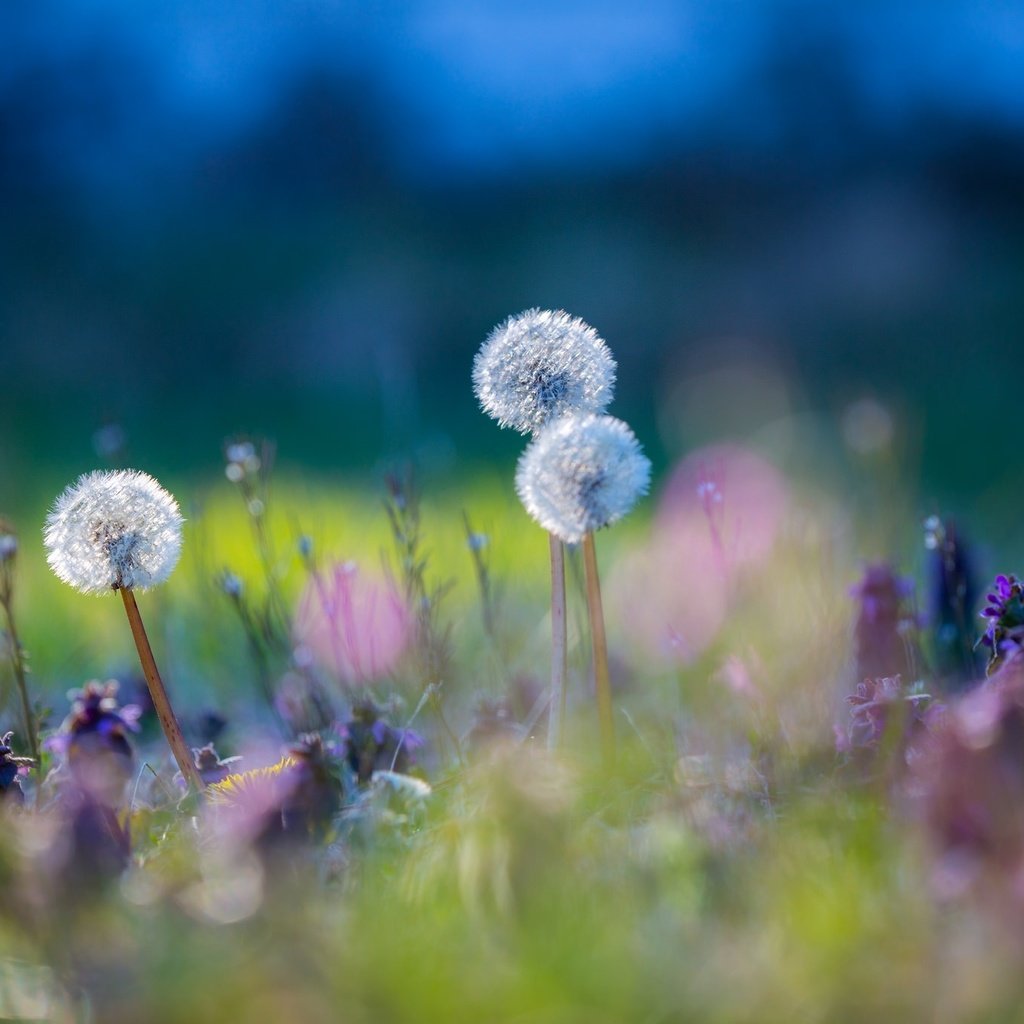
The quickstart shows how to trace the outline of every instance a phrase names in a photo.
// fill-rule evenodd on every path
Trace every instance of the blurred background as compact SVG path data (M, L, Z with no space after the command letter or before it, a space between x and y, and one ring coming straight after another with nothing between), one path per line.
M282 460L315 474L364 474L398 456L458 478L489 462L510 465L521 445L478 414L468 379L473 354L494 323L529 306L562 307L594 324L621 362L614 413L631 421L659 468L709 440L742 440L787 468L848 488L851 502L866 501L857 476L881 452L893 455L894 482L916 510L967 515L999 543L1013 542L1021 484L1016 407L1024 299L1024 8L1017 2L874 0L838 5L796 0L655 0L632 8L599 0L391 3L175 0L155 7L122 0L14 0L0 11L0 509L34 513L76 473L100 465L112 450L161 477L220 473L222 439L241 430L274 437ZM886 502L884 479L870 500Z

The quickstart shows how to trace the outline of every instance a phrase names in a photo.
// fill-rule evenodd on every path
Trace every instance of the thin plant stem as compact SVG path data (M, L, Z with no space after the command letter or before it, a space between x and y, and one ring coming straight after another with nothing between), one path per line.
M584 535L582 544L583 548L586 589L592 644L595 684L602 751L606 766L610 766L614 758L615 743L612 698L608 665L607 644L595 545L592 531Z
M463 764L465 760L460 742L458 737L445 716L443 705L440 694L441 688L440 683L434 683L428 689L429 699L459 762Z
M24 654L16 628L12 607L8 600L3 602L7 626L8 640L13 671L20 697L26 732L26 738L32 757L38 766L40 762L40 756L34 716L28 691Z
M467 543L472 559L480 596L482 620L485 632L492 646L496 646L497 640L493 596L488 562L483 549L486 544L486 537L474 531L467 512L463 511L463 520Z
M142 668L156 712L164 733L184 778L199 791L205 789L204 784L195 765L191 750L185 740L157 667L150 643L132 589L121 587L120 591L130 625Z
M286 733L289 727L283 718L276 704L275 693L270 664L270 653L265 630L261 630L259 624L254 621L252 612L241 595L232 595L231 599L240 619L254 665L261 693L275 721Z
M551 697L549 709L548 736L548 750L555 750L561 742L566 708L567 648L566 594L565 579L565 555L563 542L553 534L549 534L551 573L551 617L552 639L551 664Z

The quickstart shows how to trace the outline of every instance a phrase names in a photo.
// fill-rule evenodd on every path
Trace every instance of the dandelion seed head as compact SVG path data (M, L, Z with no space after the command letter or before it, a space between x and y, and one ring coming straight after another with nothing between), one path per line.
M536 432L548 422L570 413L599 413L604 411L613 396L616 366L608 346L591 326L563 311L540 310L535 308L509 318L492 331L475 357L472 376L475 393L484 411L504 427L510 427L522 433Z
M553 423L538 434L520 458L516 476L517 493L528 512L541 526L568 543L577 543L589 532L609 525L628 513L650 485L650 464L631 429L622 421L610 416L585 415L565 417Z
M49 565L58 578L85 593L102 593L114 589L145 589L166 581L180 558L183 519L176 501L155 479L140 471L120 470L85 474L58 497L47 519L44 535Z

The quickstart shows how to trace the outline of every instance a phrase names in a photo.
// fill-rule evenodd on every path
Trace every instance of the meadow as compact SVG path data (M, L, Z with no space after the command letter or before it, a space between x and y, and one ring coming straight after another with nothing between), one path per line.
M214 742L216 786L186 790L154 719L116 596L80 596L48 572L35 522L14 523L4 563L42 743L41 763L29 766L13 671L5 670L7 747L2 845L2 1015L9 1019L124 1021L531 1021L1018 1020L1022 849L1021 675L1013 649L986 683L969 550L941 521L858 526L838 490L784 473L752 449L729 444L691 453L622 524L598 532L615 718L612 755L600 743L580 551L568 549L568 693L564 735L552 745L546 731L551 629L546 539L516 501L508 472L428 488L402 469L378 482L317 483L274 462L259 440L235 439L227 447L226 480L172 481L185 515L183 556L170 581L138 598L189 743ZM957 620L967 664L953 660L936 597L945 582L961 580L972 606ZM882 530L908 538L903 561L918 570L915 581L861 557ZM85 765L117 765L107 802L73 796ZM322 586L340 587L325 623ZM398 629L381 594L397 595ZM61 688L79 691L71 715Z

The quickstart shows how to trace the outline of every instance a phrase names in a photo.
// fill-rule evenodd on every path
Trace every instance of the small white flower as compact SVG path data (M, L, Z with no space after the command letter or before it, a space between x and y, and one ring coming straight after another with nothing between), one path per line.
M650 465L631 429L622 421L610 416L587 415L566 417L551 424L534 439L520 458L516 475L517 492L528 513L544 528L567 543L578 543L588 532L604 527L624 516L649 487Z
M175 499L150 475L132 470L86 473L58 497L47 519L44 536L50 568L63 581L85 593L101 593L122 588L145 589L167 580L180 557L183 520Z
M475 393L484 411L505 427L510 427L524 434L538 431L548 422L570 413L602 413L612 399L617 364L606 344L591 326L563 311L531 309L507 320L493 330L475 357L472 376Z

